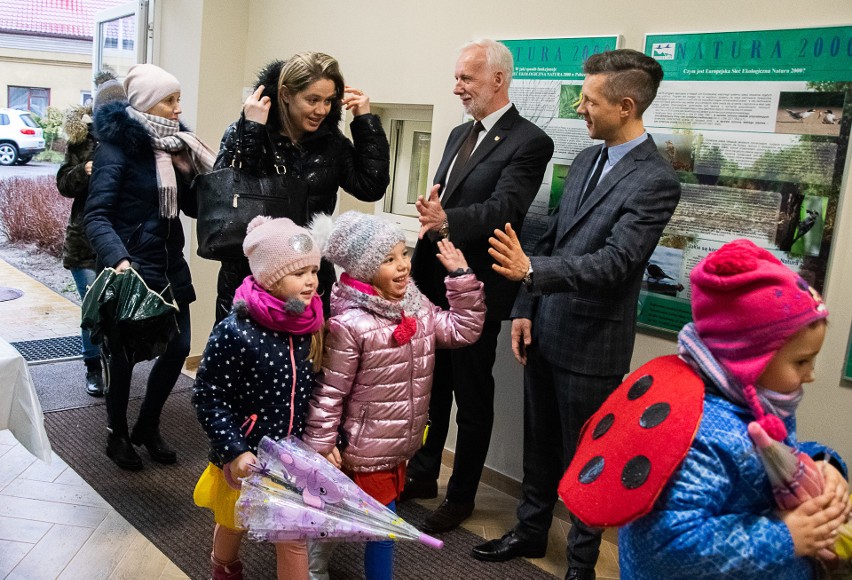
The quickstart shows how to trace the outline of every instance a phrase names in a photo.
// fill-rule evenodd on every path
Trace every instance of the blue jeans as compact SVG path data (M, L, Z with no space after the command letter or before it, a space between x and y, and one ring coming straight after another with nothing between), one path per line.
M96 274L95 270L87 268L71 268L70 271L75 283L78 293L82 299L84 298L88 287L91 286L96 278ZM99 359L100 355L100 347L91 343L89 330L81 329L82 352L83 360Z

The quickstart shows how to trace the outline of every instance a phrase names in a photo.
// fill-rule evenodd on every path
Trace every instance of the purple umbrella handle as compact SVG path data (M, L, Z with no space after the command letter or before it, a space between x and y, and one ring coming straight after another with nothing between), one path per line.
M437 549L442 549L445 543L441 540L423 533L419 536L418 540L422 543L432 548Z

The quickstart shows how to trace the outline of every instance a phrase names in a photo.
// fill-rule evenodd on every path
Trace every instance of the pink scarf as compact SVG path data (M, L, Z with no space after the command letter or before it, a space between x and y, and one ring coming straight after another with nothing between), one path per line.
M324 321L322 302L318 295L314 295L310 304L302 312L298 312L288 306L288 302L282 301L270 294L257 283L253 276L247 276L235 294L235 301L241 300L246 303L250 317L261 325L272 330L286 332L296 335L312 334L322 328Z

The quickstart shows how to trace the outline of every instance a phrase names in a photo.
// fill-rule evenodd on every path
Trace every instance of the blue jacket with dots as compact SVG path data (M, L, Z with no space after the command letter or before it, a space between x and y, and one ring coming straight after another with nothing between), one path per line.
M816 565L810 560L795 556L792 538L786 526L775 514L776 508L768 476L747 432L747 424L754 419L750 411L716 395L706 393L703 416L698 431L684 462L669 482L649 514L622 528L619 533L619 554L621 579L745 579L770 578L777 580L814 578ZM823 454L845 472L845 466L832 450L815 443L799 443L799 449L816 459ZM785 422L789 434L785 443L796 447L795 418L790 416Z
M266 328L250 318L244 303L237 303L229 315L213 328L196 376L192 400L199 420L210 441L209 462L221 467L246 451L256 452L260 439L265 435L277 440L290 434L300 436L304 429L304 418L316 377L309 355L312 335L295 335Z

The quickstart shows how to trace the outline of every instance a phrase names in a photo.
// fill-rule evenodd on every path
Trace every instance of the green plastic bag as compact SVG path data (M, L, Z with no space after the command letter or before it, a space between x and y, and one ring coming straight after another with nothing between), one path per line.
M168 301L162 295L150 289L135 269L131 267L118 274L113 268L104 268L87 292L83 301L81 327L90 331L92 343L102 345L108 356L122 356L132 363L155 358L164 352L169 342L178 331L176 317L178 306L173 300Z

